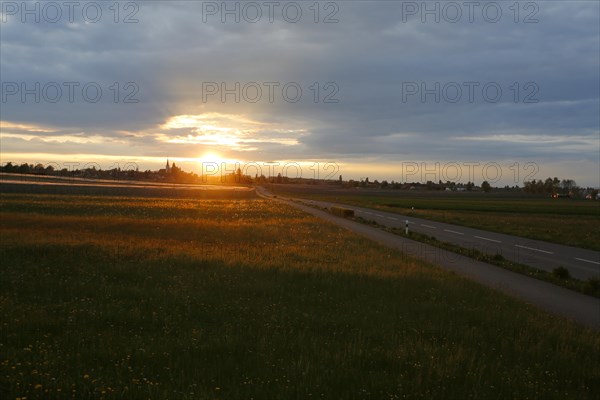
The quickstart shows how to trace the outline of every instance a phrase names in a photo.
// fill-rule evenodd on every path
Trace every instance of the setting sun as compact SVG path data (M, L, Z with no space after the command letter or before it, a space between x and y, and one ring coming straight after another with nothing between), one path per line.
M199 157L199 162L202 163L210 162L217 163L221 164L220 163L224 162L224 160L218 153L212 152L211 153L207 153Z

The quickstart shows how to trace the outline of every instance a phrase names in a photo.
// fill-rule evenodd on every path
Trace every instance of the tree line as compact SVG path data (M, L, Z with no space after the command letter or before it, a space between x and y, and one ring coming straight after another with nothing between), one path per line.
M14 164L10 162L0 166L0 172L95 179L116 179L158 181L179 183L208 184L259 184L274 183L283 184L306 183L316 184L319 180L302 178L291 178L280 175L267 177L263 175L252 176L243 174L239 168L234 172L223 175L207 176L199 176L195 173L184 171L173 163L168 173L163 169L156 171L146 170L140 172L137 168L123 169L118 167L104 170L93 166L81 169L56 168L51 164ZM501 189L508 191L521 191L532 194L558 194L571 197L583 197L590 195L595 199L599 191L594 188L580 188L573 179L565 179L553 178L525 181L523 187L516 185L511 187L495 188L487 181L483 181L479 187L472 182L461 183L446 181L420 183L416 182L399 182L383 180L370 181L368 177L357 180L352 179L344 181L340 175L338 180L328 180L327 183L350 188L355 187L406 190L436 190L467 191L480 190L486 192Z
M580 190L577 184L574 179L563 179L561 180L557 177L551 178L549 177L545 180L534 180L524 182L524 186L523 191L530 193L544 193L553 194L551 193L570 194L568 193L575 194L573 193Z

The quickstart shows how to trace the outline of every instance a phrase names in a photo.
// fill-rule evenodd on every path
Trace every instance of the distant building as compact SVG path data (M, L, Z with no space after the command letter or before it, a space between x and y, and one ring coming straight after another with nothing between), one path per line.
M159 169L158 173L162 175L167 175L172 173L172 168L169 162L169 160L168 158L166 164L165 168L161 169ZM174 164L173 165L174 167Z

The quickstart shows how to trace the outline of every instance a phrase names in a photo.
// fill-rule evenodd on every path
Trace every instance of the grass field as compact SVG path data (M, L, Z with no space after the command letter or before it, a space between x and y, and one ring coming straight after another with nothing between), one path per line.
M562 199L552 199L548 197L518 196L506 196L490 193L462 193L390 191L348 190L328 190L304 188L295 188L291 185L272 185L270 189L280 194L342 203L371 208L438 221L529 238L600 251L600 202L588 200Z
M122 399L390 399L411 398L486 399L531 398L558 399L595 399L600 390L600 335L437 268L411 259L284 205L264 200L185 200L0 194L0 260L0 399Z

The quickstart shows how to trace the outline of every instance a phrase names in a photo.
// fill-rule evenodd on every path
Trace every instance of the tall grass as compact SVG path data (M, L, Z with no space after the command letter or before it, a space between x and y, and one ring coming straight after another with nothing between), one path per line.
M600 334L546 314L513 299L380 246L286 206L262 200L218 201L1 195L0 216L0 316L0 398L85 398L270 399L518 398L573 399L594 398L600 391Z

